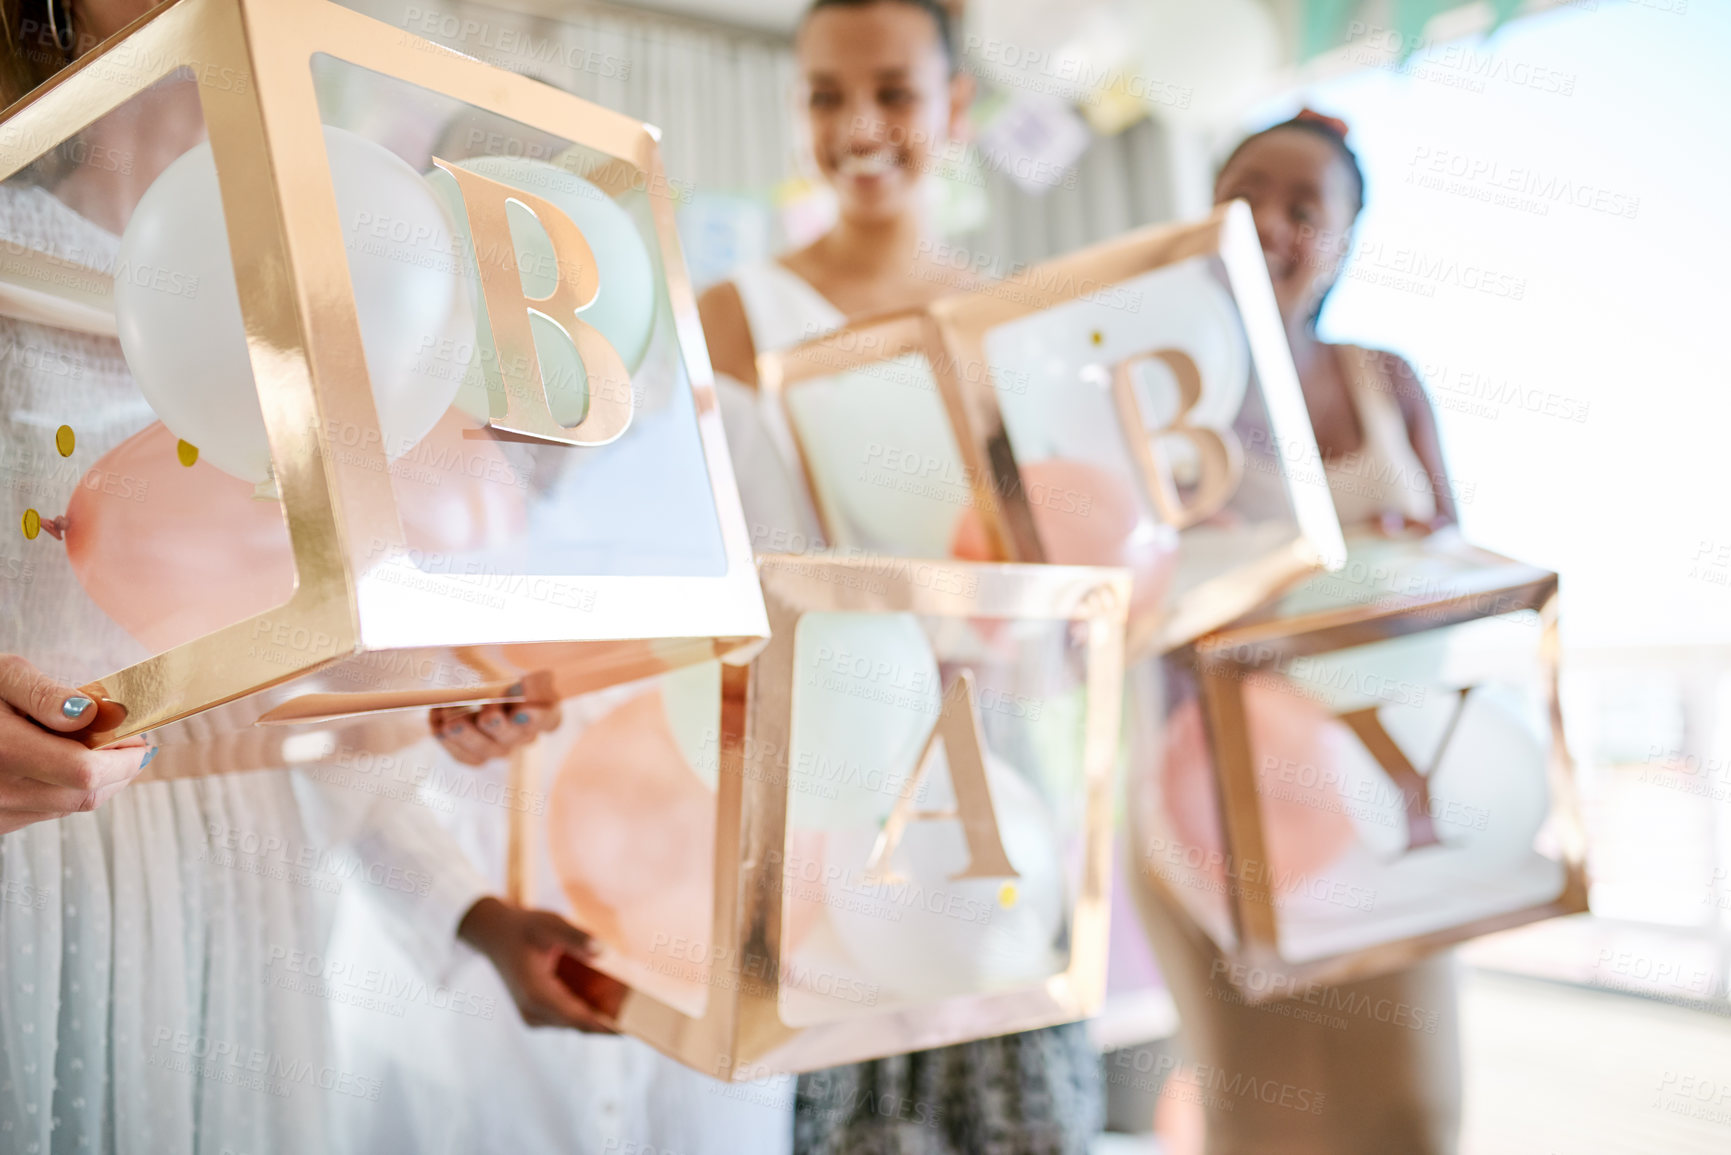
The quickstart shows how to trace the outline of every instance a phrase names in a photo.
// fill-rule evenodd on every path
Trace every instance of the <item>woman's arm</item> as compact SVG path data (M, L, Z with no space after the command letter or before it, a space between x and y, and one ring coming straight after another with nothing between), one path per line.
M72 736L95 723L105 707L47 676L21 657L0 654L0 833L72 813L94 811L136 777L156 752L141 737L103 750L90 750Z
M724 374L744 384L755 387L758 381L755 366L756 352L743 304L736 287L729 281L708 288L698 299L698 310L712 365L717 374Z
M1444 459L1434 410L1422 381L1417 372L1409 362L1395 354L1385 354L1387 378L1395 385L1395 393L1413 449L1430 480L1436 503L1437 513L1431 528L1458 524L1459 520L1452 483Z
M569 989L558 973L566 953L584 961L594 955L589 936L554 912L521 907L496 894L495 883L472 862L457 839L427 809L407 799L369 794L311 774L298 776L297 790L321 845L347 847L370 869L382 869L386 884L365 889L382 926L435 983L447 984L462 956L456 945L460 940L485 956L499 973L526 1023L563 1026L590 1032L612 1033L612 1024ZM433 754L433 746L423 746L396 754L419 774L437 766L419 760ZM444 747L461 759L448 740Z

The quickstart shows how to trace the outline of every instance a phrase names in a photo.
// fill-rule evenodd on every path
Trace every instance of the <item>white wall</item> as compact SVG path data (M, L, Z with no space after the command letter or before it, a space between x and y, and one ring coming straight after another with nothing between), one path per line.
M1489 41L1437 46L1418 53L1404 74L1374 69L1316 86L1301 98L1347 119L1369 176L1369 204L1360 224L1356 263L1323 317L1328 336L1395 348L1428 370L1452 470L1471 495L1462 505L1465 527L1479 541L1563 572L1565 636L1571 645L1731 644L1731 348L1725 340L1731 241L1723 203L1731 178L1724 117L1731 108L1731 5L1596 1L1508 25ZM1288 104L1263 110L1265 120L1291 111Z

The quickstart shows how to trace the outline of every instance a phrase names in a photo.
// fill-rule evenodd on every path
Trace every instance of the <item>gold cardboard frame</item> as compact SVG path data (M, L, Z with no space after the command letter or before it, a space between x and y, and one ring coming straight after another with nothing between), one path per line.
M744 1081L1048 1026L1091 1016L1104 1001L1113 839L1113 792L1122 699L1124 618L1129 596L1129 577L1122 569L768 555L757 562L772 626L771 639L753 659L735 655L724 666L711 957L767 960L762 976L711 986L702 1016L692 1017L645 992L624 987L615 1018L620 1029L687 1065L724 1080ZM781 867L786 836L795 634L804 613L833 611L903 612L940 617L1005 617L1082 622L1088 631L1085 828L1088 845L1071 930L1070 966L1037 986L1008 993L957 998L909 1009L797 1029L780 1018ZM508 874L517 901L534 904L535 865L542 850L530 815L513 810ZM623 982L625 971L610 967L604 953L595 969Z
M1546 770L1552 796L1551 820L1565 872L1562 891L1550 901L1337 955L1295 964L1281 956L1278 907L1265 879L1235 880L1227 894L1237 944L1224 953L1249 965L1261 983L1238 988L1248 1003L1267 1002L1310 984L1337 984L1399 969L1447 947L1478 936L1588 909L1584 828L1562 722L1558 689L1558 575L1475 547L1462 547L1481 567L1429 595L1380 596L1372 606L1339 608L1280 619L1269 610L1196 641L1187 654L1193 661L1215 764L1224 849L1230 861L1267 863L1255 767L1241 692L1247 674L1298 658L1449 627L1484 618L1486 599L1493 599L1498 614L1531 609L1539 614L1552 738ZM1169 903L1183 908L1170 883L1155 872L1143 872L1147 884L1163 891Z
M756 359L760 387L775 399L798 451L810 492L820 494L788 405L788 394L802 385L913 352L929 361L990 543L1001 559L1035 563L1046 561L1006 431L983 342L992 328L1075 299L1078 294L1051 286L1109 286L1199 256L1219 258L1240 315L1271 426L1289 472L1322 477L1322 465L1248 205L1237 201L1218 207L1201 222L1145 228L1042 264L1010 295L994 285L948 295L927 306L869 317L790 348L762 354ZM1162 616L1130 622L1129 651L1132 660L1170 651L1249 612L1317 570L1335 567L1346 552L1342 532L1326 487L1287 484L1298 528L1297 538L1251 564L1215 577L1176 599ZM833 528L819 499L817 513L826 538L833 538Z
M121 721L86 738L93 745L107 744L257 694L365 652L499 642L568 644L573 633L605 649L618 681L712 656L765 635L767 628L693 294L677 240L654 128L559 90L463 56L325 0L174 0L153 9L7 110L0 120L0 179L4 179L182 66L193 68L214 153L247 336L298 579L287 604L129 666L85 687L87 694L124 705ZM369 390L353 387L366 368L311 70L318 53L394 78L573 141L614 159L592 178L611 192L641 178L651 207L680 352L690 381L727 567L719 577L586 576L559 579L609 604L579 625L525 601L504 640L497 623L465 608L461 579L414 570L415 585L440 601L436 616L389 577L409 564L382 449L377 442L340 455L325 453L326 427L379 428ZM289 651L262 649L254 641L287 632L298 641ZM264 704L279 705L291 695L278 691Z

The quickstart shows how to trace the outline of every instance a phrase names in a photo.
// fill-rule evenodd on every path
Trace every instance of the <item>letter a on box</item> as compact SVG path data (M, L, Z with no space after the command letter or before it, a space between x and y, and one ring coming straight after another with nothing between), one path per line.
M971 671L962 671L945 692L939 720L925 740L914 774L909 777L875 844L865 871L866 884L875 886L903 881L889 870L889 863L910 821L960 820L969 853L968 865L951 877L951 881L974 878L1019 877L1004 851L986 776L983 739ZM950 810L917 810L913 801L930 770L939 740L944 743L956 805Z

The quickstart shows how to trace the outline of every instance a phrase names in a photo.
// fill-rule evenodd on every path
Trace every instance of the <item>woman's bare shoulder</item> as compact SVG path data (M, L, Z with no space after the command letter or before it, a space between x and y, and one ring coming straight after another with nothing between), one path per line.
M1390 386L1409 427L1432 423L1434 419L1430 397L1423 377L1418 369L1405 357L1392 351L1379 349L1370 351Z
M1404 356L1389 350L1355 345L1334 346L1343 356L1356 359L1368 372L1370 379L1383 383L1381 387L1395 397L1403 412L1409 412L1415 403L1428 411L1429 404L1428 395L1421 374Z
M757 383L755 364L756 353L743 301L737 288L730 280L711 286L700 295L697 302L699 315L712 365L716 372L753 386Z

